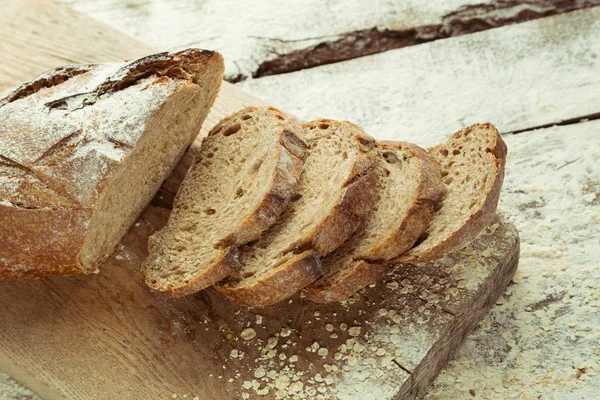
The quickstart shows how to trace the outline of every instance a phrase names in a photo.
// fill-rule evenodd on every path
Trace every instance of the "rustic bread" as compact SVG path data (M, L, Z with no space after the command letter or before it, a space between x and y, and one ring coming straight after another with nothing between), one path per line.
M323 256L340 246L356 229L370 209L375 197L372 149L374 141L358 127L348 122L340 122L329 120L319 120L305 124L304 128L309 150L304 166L297 195L279 221L265 233L256 243L242 248L239 259L243 269L216 287L219 291L240 303L256 307L269 305L284 300L319 277L321 273L319 256Z
M436 213L430 226L412 249L392 261L397 262L420 262L433 260L447 253L462 247L474 238L494 218L504 177L504 171L507 149L496 128L490 123L471 125L455 133L444 143L430 149L429 154L438 161L442 170L442 178L447 190L442 206Z
M203 289L233 273L239 265L237 258L237 247L258 238L264 230L274 223L297 190L306 146L300 124L271 107L257 108L251 107L242 110L224 119L213 128L205 140L176 197L167 226L152 237L149 243L149 255L142 268L148 285L152 288L175 295L184 295Z
M375 147L376 159L375 170L377 195L373 207L361 226L349 240L332 253L322 259L323 276L304 289L306 297L317 302L328 302L342 300L350 296L363 287L377 281L387 269L383 262L399 255L410 249L419 237L428 227L435 210L439 205L445 190L441 180L440 166L420 147L405 142L377 142Z
M100 263L106 259L154 195L165 178L197 134L218 92L224 68L222 56L214 52L191 49L175 53L159 53L125 64L84 65L60 68L46 73L8 93L0 102L0 266L0 278L38 277L48 275L86 273L94 272Z

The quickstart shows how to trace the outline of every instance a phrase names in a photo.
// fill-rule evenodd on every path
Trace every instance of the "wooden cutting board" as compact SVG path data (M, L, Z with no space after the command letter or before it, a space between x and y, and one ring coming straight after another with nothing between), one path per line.
M141 279L138 266L145 256L147 237L166 222L172 197L190 161L187 156L98 275L0 282L0 368L46 399L101 399L196 398L201 399L275 398L278 392L292 398L419 398L509 283L518 263L519 241L515 228L499 218L468 247L435 263L400 266L382 281L346 302L320 306L298 297L269 308L250 310L233 304L210 289L178 300L150 292ZM22 1L1 0L0 29L0 91L24 81L47 69L74 62L118 61L155 52L149 47L54 2L30 0ZM203 133L221 118L246 105L263 103L226 83L204 127Z

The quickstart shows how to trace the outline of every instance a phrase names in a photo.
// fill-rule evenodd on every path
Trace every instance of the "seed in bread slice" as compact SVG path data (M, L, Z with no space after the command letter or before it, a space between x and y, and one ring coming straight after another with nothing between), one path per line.
M226 118L214 127L206 138L175 199L173 210L166 226L152 237L149 243L149 255L143 266L147 284L152 288L175 295L185 295L205 288L233 273L239 267L237 246L257 239L261 233L276 221L291 199L296 193L306 147L301 126L293 119L270 107L257 108L249 107Z
M317 302L326 302L339 301L349 297L361 288L377 281L386 272L386 265L382 262L399 255L410 249L420 236L428 227L445 191L441 178L440 166L431 158L425 150L415 145L401 142L380 142L375 145L376 161L375 168L377 197L371 211L361 226L349 240L331 254L322 259L323 276L304 289L306 297Z
M239 259L243 266L240 272L215 286L220 292L240 303L255 307L270 305L286 299L321 276L321 267L319 258L334 250L349 238L369 211L375 198L372 150L374 140L358 127L348 122L340 122L329 120L318 120L304 125L309 151L305 161L297 196L278 222L268 230L256 243L243 247Z
M476 237L480 231L488 225L495 215L504 176L504 171L507 149L496 128L489 122L470 126L455 133L444 143L430 149L429 153L438 161L442 170L442 178L447 190L442 206L436 213L430 226L420 239L416 246L393 261L398 262L421 262L433 260L462 247Z

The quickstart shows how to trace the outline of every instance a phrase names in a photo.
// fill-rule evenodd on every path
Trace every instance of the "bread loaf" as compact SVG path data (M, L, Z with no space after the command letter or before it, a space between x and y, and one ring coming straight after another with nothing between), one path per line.
M89 273L95 271L101 262L106 259L154 195L169 172L176 164L197 134L218 92L224 68L221 55L214 52L190 49L181 52L156 54L125 64L80 65L55 69L27 82L0 99L0 252L0 278L38 277L47 275Z

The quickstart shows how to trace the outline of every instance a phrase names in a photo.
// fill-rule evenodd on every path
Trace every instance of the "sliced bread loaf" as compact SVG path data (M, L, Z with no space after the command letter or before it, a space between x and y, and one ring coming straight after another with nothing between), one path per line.
M104 64L64 67L45 73L13 90L0 100L0 249L0 279L66 274L91 273L107 258L155 194L161 184L199 132L220 87L224 66L221 54L195 49L180 52L155 54L124 64Z
M322 275L319 256L323 256L340 246L356 229L370 209L375 197L372 149L374 140L358 127L348 122L340 122L329 120L319 120L303 125L309 149L301 177L298 194L280 220L255 243L241 248L240 261L243 267L239 272L216 286L218 290L240 303L256 307L269 305L284 300Z
M205 288L233 273L239 266L236 247L258 238L262 232L275 222L292 197L296 194L306 146L304 142L302 128L295 120L270 107L248 107L226 118L214 127L206 138L175 199L173 210L165 228L153 235L149 243L149 255L142 268L148 285L152 288L175 295L185 295Z
M429 153L438 161L442 170L442 178L447 190L441 208L435 213L433 221L416 246L392 262L420 262L433 260L447 253L460 248L477 236L479 232L489 224L495 214L503 181L507 149L496 128L490 123L471 125L455 133L444 143L430 149Z
M305 296L316 302L328 302L342 300L350 296L363 287L377 281L387 269L383 262L401 254L410 249L420 236L428 227L435 210L439 205L445 190L441 180L440 166L430 157L426 151L415 145L399 142L378 142L375 147L376 159L375 170L377 195L372 209L361 226L349 240L331 254L322 259L323 276L304 289Z

